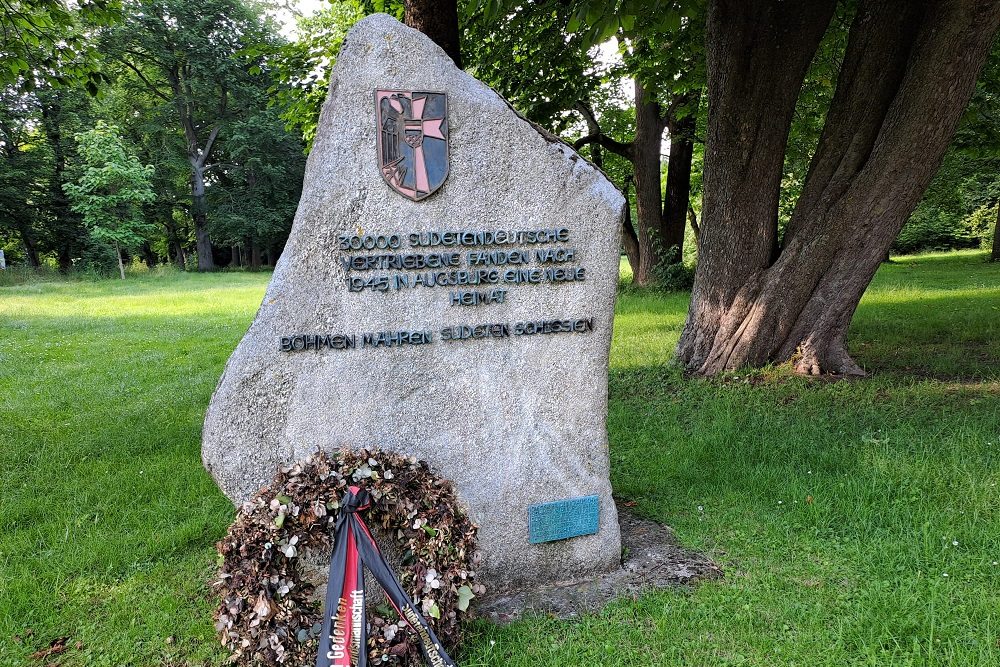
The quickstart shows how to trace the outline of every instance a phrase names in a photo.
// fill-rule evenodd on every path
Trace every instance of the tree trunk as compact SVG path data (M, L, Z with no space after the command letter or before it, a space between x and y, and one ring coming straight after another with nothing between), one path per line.
M116 241L114 244L117 259L120 272L120 278L125 281L125 274L124 267L121 250L118 242Z
M654 283L661 256L666 249L662 244L662 203L660 150L665 124L660 115L660 106L637 78L635 85L636 129L632 152L634 171L637 227L636 231L639 256L638 266L633 265L634 281L639 285L648 285Z
M72 263L71 250L68 242L65 242L60 245L57 255L58 271L63 274L67 274L72 269Z
M168 248L168 261L173 260L180 270L184 271L186 267L185 252L175 224L173 221L173 210L171 206L166 206L161 211L161 217L165 230ZM174 257L169 257L172 251Z
M25 249L25 253L28 264L31 268L36 269L40 268L40 260L36 244L29 233L22 231L21 236L22 243Z
M241 258L240 247L235 244L231 246L231 259L229 265L230 268L241 268Z
M251 239L250 244L250 269L254 271L259 271L262 265L261 256L261 250L259 245L255 240Z
M423 33L443 49L459 68L463 68L460 47L460 37L458 15L457 0L404 0L405 13L404 18L405 24Z
M198 263L198 272L214 271L216 267L212 254L212 246L207 227L207 210L204 175L204 168L192 159L192 216L195 226L196 248Z
M990 260L992 262L1000 262L1000 205L998 205L997 210L998 211L997 218L995 222L995 226L994 235Z
M696 246L700 247L700 227L698 223L697 215L692 205L689 202L688 211L688 218L695 240Z
M633 280L635 280L635 272L639 266L640 258L640 249L636 232L632 222L631 209L631 203L629 195L629 179L626 178L625 188L624 192L626 204L622 225L622 232L623 246L626 257L633 272Z
M771 259L784 148L797 92L833 8L832 0L819 12L814 3L786 3L779 0L713 0L708 20L709 120L701 249L689 315L678 346L678 358L689 372L708 375L745 366L793 360L799 373L864 374L847 352L846 335L857 304L887 251L938 167L972 91L1000 21L1000 3L984 0L860 0L837 85L817 150L776 260Z
M43 130L52 151L53 161L53 174L50 180L50 210L55 219L55 227L58 232L58 245L57 260L60 273L67 274L72 267L72 256L71 243L76 240L73 227L75 215L72 211L68 197L63 188L65 182L66 156L61 125L62 99L63 91L51 90L39 96Z
M156 253L152 249L148 241L144 241L140 249L140 252L148 268L154 268L158 263L159 259Z
M669 252L671 248L676 248L673 255L667 258L671 262L683 262L683 249L690 195L691 167L693 158L694 138L697 120L696 111L673 122L670 138L670 150L667 173L666 194L662 219L663 239L662 245L664 250Z

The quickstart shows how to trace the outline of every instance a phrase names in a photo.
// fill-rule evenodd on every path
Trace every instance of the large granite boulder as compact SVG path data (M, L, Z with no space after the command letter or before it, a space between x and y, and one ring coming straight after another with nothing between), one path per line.
M516 114L497 93L461 70L429 39L386 15L364 18L349 33L339 56L308 165L295 223L255 320L229 360L207 412L203 432L203 461L225 494L238 504L252 496L282 465L318 449L369 446L400 451L427 460L442 476L452 479L480 528L484 580L496 588L542 580L577 578L610 570L620 564L620 531L611 494L606 426L608 360L619 266L620 228L625 200L599 170ZM529 531L529 506L583 497L588 500L534 510ZM588 531L572 539L545 540ZM415 157L422 136L424 155Z

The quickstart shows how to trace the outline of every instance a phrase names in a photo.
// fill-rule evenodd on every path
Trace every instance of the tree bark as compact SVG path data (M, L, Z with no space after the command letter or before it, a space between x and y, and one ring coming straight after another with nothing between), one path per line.
M818 12L815 3L786 3L775 0L714 0L710 6L708 27L709 119L701 250L689 314L678 347L678 359L690 373L709 375L745 366L793 360L797 371L807 373L864 374L847 352L846 335L856 306L888 249L936 171L971 94L1000 22L1000 3L988 0L860 0L850 33L837 88L809 173L776 258L772 255L783 154L797 91L834 6L830 1Z
M175 253L176 251L175 259L178 269L182 271L186 271L186 255L185 251L183 247L178 240L175 244Z
M626 257L633 272L633 280L635 271L639 264L640 249L636 232L632 222L631 209L630 186L632 182L632 176L626 176L625 180L623 193L625 198L626 205L622 223L622 242Z
M192 160L192 216L195 228L197 260L198 272L214 271L216 267L212 254L212 246L207 227L207 208L204 175L204 167L196 160Z
M173 220L173 206L168 204L160 208L160 217L164 226L168 249L168 261L173 261L182 272L186 267L186 261L183 243L178 233L178 230ZM174 257L169 257L172 251Z
M463 68L460 47L460 37L458 15L457 0L404 0L405 9L404 24L420 31L441 47L459 68Z
M994 235L990 259L991 262L1000 262L1000 204L997 208L998 212L995 222L995 226Z
M637 238L639 249L638 267L633 266L634 281L641 286L649 285L655 282L657 270L664 252L662 223L663 219L661 184L661 146L665 123L661 116L660 104L637 78L635 84L636 131L632 147L636 198Z
M691 171L697 115L693 112L672 122L670 130L670 152L668 162L666 193L662 218L663 249L669 252L671 248L676 248L672 261L683 262L683 250L690 196Z

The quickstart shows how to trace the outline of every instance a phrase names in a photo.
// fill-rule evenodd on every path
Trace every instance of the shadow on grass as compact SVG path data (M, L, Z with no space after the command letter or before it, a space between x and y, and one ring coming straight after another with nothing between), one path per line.
M875 294L872 299L860 305L853 321L848 340L849 348L859 362L869 373L964 382L993 381L1000 379L1000 288L974 291L951 295L922 295L918 292Z

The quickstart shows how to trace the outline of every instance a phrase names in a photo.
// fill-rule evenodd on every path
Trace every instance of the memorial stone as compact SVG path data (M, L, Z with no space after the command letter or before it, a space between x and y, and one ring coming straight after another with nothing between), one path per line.
M495 589L536 582L579 578L615 569L621 558L620 529L611 493L606 425L608 360L619 266L623 197L598 169L515 113L504 99L459 68L430 39L383 14L361 20L345 38L321 117L292 231L253 323L228 362L207 412L203 432L203 461L221 488L236 504L246 500L271 479L277 467L316 451L365 446L394 450L426 460L440 475L453 481L480 529L481 577Z

